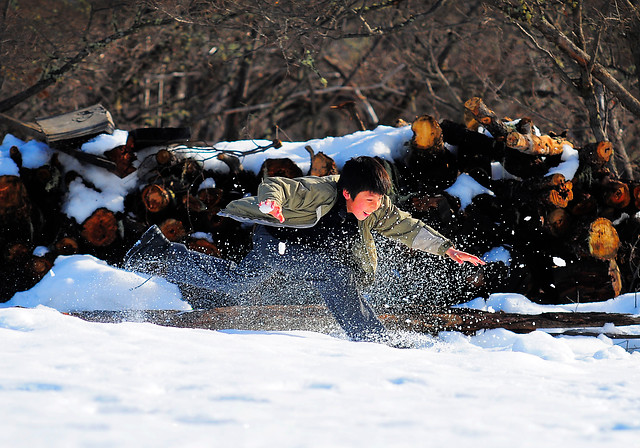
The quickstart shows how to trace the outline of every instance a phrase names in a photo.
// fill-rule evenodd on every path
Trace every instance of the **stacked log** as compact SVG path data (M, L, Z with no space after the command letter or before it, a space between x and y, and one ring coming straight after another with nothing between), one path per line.
M410 123L413 134L404 159L384 162L394 181L394 196L398 205L450 237L458 248L481 255L495 248L507 248L510 262L492 262L481 268L461 268L458 298L472 298L498 292L519 292L538 302L557 303L604 300L640 286L640 185L618 178L607 168L613 149L609 142L588 143L581 148L557 134L542 134L529 119L512 120L498 117L480 98L472 98L464 104L465 121L460 123L424 115ZM135 174L141 186L126 197L124 213L101 207L80 223L62 213L62 202L71 182L80 174L64 171L55 155L49 164L35 170L23 168L18 148L9 154L20 170L20 176L0 176L0 224L3 261L0 272L8 280L0 286L0 301L9 299L17 291L30 288L45 275L58 255L91 254L118 266L127 250L151 224L157 224L168 239L208 254L239 261L250 247L250 229L217 214L232 200L254 192L264 176L339 175L335 160L309 146L310 170L304 173L293 161L285 158L267 158L258 174L249 173L234 154L222 152L217 157L229 167L228 173L212 172L187 152L174 151L169 134L156 130L131 132L127 144L107 152L99 165L122 177L135 172L134 163L145 149ZM491 193L476 195L465 207L448 190L464 172ZM575 148L579 155L579 167L572 179L559 172L548 175L550 168L558 166L566 148ZM396 258L400 270L416 254L410 251ZM498 177L493 174L497 163L511 175ZM279 140L268 146L279 147ZM424 273L416 273L423 281Z
M455 147L461 171L469 173L481 184L495 192L495 196L484 195L475 198L473 206L456 215L458 235L451 235L466 249L480 253L489 246L507 242L515 252L524 252L526 274L521 276L528 281L518 289L535 300L553 303L602 300L617 295L631 287L638 274L632 268L620 266L618 253L622 245L637 245L638 233L628 235L630 240L620 241L614 222L638 221L633 185L615 177L606 167L613 151L610 142L601 142L578 148L580 168L573 179L566 179L561 173L545 176L549 168L558 165L564 148L574 146L561 136L534 134L532 122L526 118L517 122L500 118L477 97L465 103L466 130L461 124L443 120L444 142ZM442 199L435 195L412 200L413 213L430 221L438 228L447 223L437 221L447 213L425 214L425 204L441 204ZM488 165L498 161L518 179L490 179ZM409 150L423 156L424 145L415 145L414 141L424 141L435 132L430 129L423 138L413 136ZM482 125L492 136L481 136L474 129ZM437 141L429 154L440 154L440 145ZM502 224L496 239L490 236L497 231L496 221ZM440 180L426 178L425 183L436 183Z

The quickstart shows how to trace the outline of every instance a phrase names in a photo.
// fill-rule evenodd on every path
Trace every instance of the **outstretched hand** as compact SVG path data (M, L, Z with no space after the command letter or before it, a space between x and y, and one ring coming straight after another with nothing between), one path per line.
M281 223L283 223L285 219L282 213L282 209L281 205L276 202L272 200L265 200L258 204L261 212L272 215L274 217Z
M470 262L475 266L487 264L483 260L476 256L462 251L457 250L452 247L445 252L449 257L461 265L465 262Z

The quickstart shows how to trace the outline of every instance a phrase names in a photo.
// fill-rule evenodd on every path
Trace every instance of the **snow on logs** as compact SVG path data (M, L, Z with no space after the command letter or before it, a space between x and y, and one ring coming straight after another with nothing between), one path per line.
M590 143L578 148L561 136L541 133L529 119L501 119L478 97L464 103L464 123L437 119L425 114L410 123L413 135L401 160L385 161L393 179L397 204L452 238L458 248L482 255L498 247L508 252L508 261L493 261L474 271L462 287L470 298L497 292L521 292L536 301L550 303L603 300L637 287L640 256L637 249L640 230L640 185L619 178L607 168L614 150L610 142ZM72 219L64 213L62 202L72 188L100 189L76 172L64 170L55 154L50 163L34 170L23 167L19 148L12 148L9 155L19 168L19 174L0 176L0 238L3 250L0 274L9 280L0 286L0 300L7 300L18 290L28 289L46 274L56 256L87 252L117 266L126 251L151 224L157 224L171 241L181 242L195 250L237 261L249 247L251 230L217 214L229 201L254 192L263 176L331 175L339 172L334 159L308 146L310 169L305 173L289 158L267 158L257 175L245 170L238 156L222 152L216 157L228 166L228 174L208 171L201 162L167 144L160 144L153 131L130 132L128 142L104 154L111 164L100 168L123 177L136 171L132 162L141 156L135 178L141 184L124 198L124 211L114 211L103 205L87 216ZM477 187L470 198L461 198L455 190L463 172ZM573 170L562 168L576 161ZM33 252L37 245L47 249ZM575 161L567 156L576 152Z

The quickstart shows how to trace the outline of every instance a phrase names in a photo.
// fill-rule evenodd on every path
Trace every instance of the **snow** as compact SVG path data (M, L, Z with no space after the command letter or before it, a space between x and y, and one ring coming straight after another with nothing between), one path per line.
M107 151L116 147L121 146L126 144L128 136L128 131L117 129L111 134L101 134L82 145L80 149L84 152L96 155L102 155Z
M550 176L557 173L562 174L566 180L572 180L576 173L579 167L579 155L578 151L569 145L564 143L563 147L563 151L561 157L562 162L556 167L551 168L547 173L546 176Z
M543 332L520 335L499 328L469 338L458 333L442 333L438 338L416 337L416 348L404 350L373 343L356 343L330 335L299 331L281 332L219 331L167 328L145 323L98 324L86 322L44 307L30 309L12 308L0 310L1 361L0 386L4 413L0 426L0 445L16 447L63 447L86 446L127 447L151 446L334 447L399 447L432 446L525 447L556 446L582 447L636 446L640 430L640 353L630 354L607 338L555 338Z
M583 447L637 446L640 429L640 354L628 339L556 335L545 329L522 335L499 328L468 336L452 331L433 336L405 333L399 335L412 348L400 349L381 344L348 341L342 333L327 334L299 331L253 331L168 328L143 322L94 323L65 314L73 311L166 309L187 312L192 308L182 299L179 289L163 279L126 271L88 255L58 256L52 270L31 290L20 292L0 307L0 396L4 416L0 421L0 446L23 447L239 446L244 447L413 447L418 446L531 447L552 446ZM334 158L340 167L351 156L370 154L392 159L402 155L411 129L380 127L375 130L307 142L291 143L243 158L244 168L257 171L265 157L290 157L306 170L309 161L306 144ZM78 219L100 206L120 208L119 198L137 186L135 175L122 179L59 154L64 165L79 172L94 186L76 185L66 200L66 212ZM479 310L527 313L594 311L640 315L639 295L631 293L602 302L567 305L539 305L518 294L496 294L461 305ZM27 147L22 157L32 166L48 162L51 152L47 147L6 136L0 148L0 175L19 173L8 154L10 146ZM483 255L489 261L509 262L509 248L500 246ZM225 142L215 146L247 151L268 141ZM606 323L601 332L639 335L639 326L621 327ZM458 185L458 194L472 201L477 191L471 182ZM117 142L97 138L90 150L99 154ZM203 150L197 152L206 163L223 171L227 167Z
M494 262L502 262L507 267L511 265L511 254L507 247L501 246L499 247L495 247L484 254L480 257L487 263Z
M445 190L447 193L460 199L461 209L464 210L468 205L472 203L474 197L481 194L487 194L495 197L494 193L480 184L469 175L465 173L461 173L453 185Z
M40 305L54 308L62 312L101 310L154 310L158 309L181 310L191 310L189 304L183 301L178 287L169 283L161 278L121 270L110 266L103 261L89 255L74 255L70 256L58 256L53 267L38 284L29 290L16 293L8 302L0 304L1 308L16 306L33 308Z

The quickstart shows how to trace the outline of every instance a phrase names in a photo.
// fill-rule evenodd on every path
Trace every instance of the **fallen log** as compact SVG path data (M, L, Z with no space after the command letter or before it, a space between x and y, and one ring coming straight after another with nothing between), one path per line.
M541 182L536 185L538 189L544 192L543 197L547 203L557 208L565 208L573 198L573 185L571 181L566 179L563 174L557 173L543 178Z
M192 238L187 244L187 248L203 253L220 258L221 257L221 253L217 246L213 243L204 238Z
M169 327L208 329L213 330L288 331L301 330L328 333L338 331L339 327L324 305L270 305L268 306L233 306L187 311L156 310L134 311L99 311L73 312L68 314L88 321L107 323L136 322L146 322ZM640 325L640 317L631 315L593 312L585 313L546 313L530 315L500 312L489 312L467 309L454 309L435 311L427 308L415 307L392 313L386 313L378 315L386 327L392 330L411 331L419 333L436 334L441 331L457 331L467 334L473 334L481 330L502 328L518 333L526 333L542 329L577 328L598 328L610 323L617 326Z
M30 259L32 252L24 243L18 242L9 245L3 249L3 260L5 265L18 266L22 266Z
M115 167L113 171L118 177L123 178L137 170L132 163L138 159L133 152L133 148L126 145L121 145L105 152L104 154L107 159L114 163Z
M633 194L633 200L636 210L640 210L640 184L635 184L632 190Z
M48 257L34 256L26 265L27 273L29 277L33 282L33 285L39 281L50 271L53 266L53 261Z
M619 295L622 287L622 282L620 270L615 260L601 260L593 258L585 257L564 266L555 266L550 272L550 280L553 287L546 290L546 303L578 303L603 301Z
M617 209L621 209L627 207L631 201L631 193L627 184L615 179L607 178L603 183L601 191L601 198L603 203L607 206Z
M585 216L596 216L598 207L597 201L593 195L581 189L574 190L574 198L568 206L567 209L572 215L580 217Z
M80 249L80 246L76 238L68 236L64 236L58 240L54 243L54 249L58 255L71 255L79 253Z

